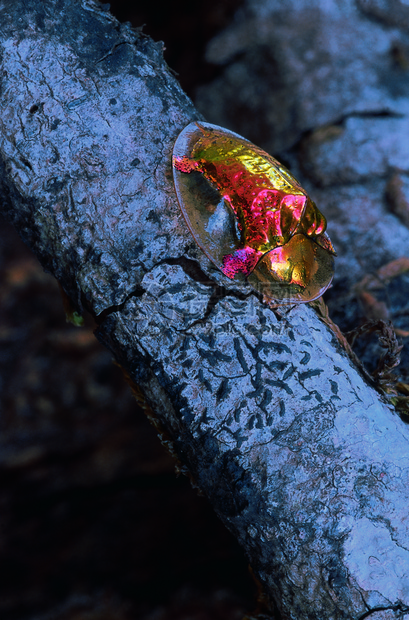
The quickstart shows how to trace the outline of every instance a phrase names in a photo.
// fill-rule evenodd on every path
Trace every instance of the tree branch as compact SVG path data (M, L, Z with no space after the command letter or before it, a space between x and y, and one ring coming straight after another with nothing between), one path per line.
M2 207L47 270L54 274L79 310L84 307L98 319L98 336L141 390L164 438L224 522L242 544L273 605L285 619L363 618L372 609L389 609L392 619L409 610L408 473L409 436L407 427L355 367L336 336L308 305L273 311L248 288L240 289L223 276L197 248L182 218L172 184L171 157L173 142L185 124L200 117L164 63L161 49L147 37L119 23L93 0L2 1L0 5L2 54L0 151Z

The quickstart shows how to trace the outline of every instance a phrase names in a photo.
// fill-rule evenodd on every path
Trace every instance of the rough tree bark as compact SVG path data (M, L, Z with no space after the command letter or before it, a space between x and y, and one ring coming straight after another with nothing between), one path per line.
M335 335L308 305L272 311L249 289L239 289L218 272L195 245L179 211L172 183L171 153L174 140L185 124L200 117L164 63L160 46L127 25L121 25L94 0L1 1L0 8L1 87L0 149L2 207L44 266L55 275L75 305L91 312L99 323L98 334L143 393L165 442L209 499L222 520L242 544L276 612L285 619L409 618L408 429L379 393L362 377Z

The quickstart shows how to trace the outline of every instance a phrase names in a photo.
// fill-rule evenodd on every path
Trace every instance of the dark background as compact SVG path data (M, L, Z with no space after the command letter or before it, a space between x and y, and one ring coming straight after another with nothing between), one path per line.
M168 64L178 75L178 80L185 91L193 100L196 86L211 80L216 76L218 71L217 67L206 62L204 58L205 47L208 41L231 22L235 12L241 5L241 0L197 0L193 2L189 0L171 0L161 3L146 0L131 2L127 0L114 0L110 5L110 11L122 22L130 21L134 27L143 26L143 31L156 41L163 41L165 47L164 56Z

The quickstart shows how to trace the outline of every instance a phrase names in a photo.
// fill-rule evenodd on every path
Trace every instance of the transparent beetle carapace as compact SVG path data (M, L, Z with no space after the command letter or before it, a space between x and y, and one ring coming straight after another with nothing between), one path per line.
M246 279L253 287L262 292L267 300L275 304L308 302L318 298L329 287L333 276L334 250L326 232L326 220L298 182L287 169L271 156L239 135L217 126L202 122L192 122L180 133L174 146L173 157L173 170L175 187L179 203L187 224L197 243L215 265L230 279L239 280Z

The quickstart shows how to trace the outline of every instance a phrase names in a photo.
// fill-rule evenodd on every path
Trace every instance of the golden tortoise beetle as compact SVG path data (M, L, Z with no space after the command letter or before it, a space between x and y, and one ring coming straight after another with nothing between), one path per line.
M274 304L305 303L320 297L331 284L335 251L327 234L325 218L289 171L270 155L241 136L218 126L203 122L192 122L183 129L175 143L173 153L173 170L175 187L179 203L188 227L199 246L216 266L232 280L246 279L253 287L262 291L266 300Z

